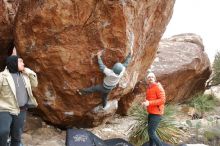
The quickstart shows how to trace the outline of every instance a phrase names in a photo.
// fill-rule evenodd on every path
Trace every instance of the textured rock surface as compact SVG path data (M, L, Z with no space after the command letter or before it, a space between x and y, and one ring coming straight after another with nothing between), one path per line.
M5 65L5 61L4 61L8 54L10 54L13 47L10 46L13 41L13 33L14 19L17 11L18 5L18 0L1 0L0 3L0 72L4 67Z
M182 102L197 92L205 92L205 83L208 79L211 73L211 69L210 62L207 55L204 51L204 47L202 41L200 37L194 34L181 34L172 37L168 39L165 39L160 42L159 47L156 58L152 65L152 69L155 73L159 82L161 82L166 92L167 101L178 102ZM125 114L129 106L135 98L135 95L140 95L138 94L142 93L144 99L145 95L145 86L143 83L139 82L136 86L133 93L125 98L121 99L119 109L120 112Z
M149 0L151 1L141 0L137 1L129 0L112 1L108 0L85 0L81 1L77 0L68 0L64 1L56 0L42 0L38 1L34 0L23 0L20 5L16 25L16 42L18 51L25 61L27 65L37 72L39 79L39 87L35 91L41 112L45 120L57 125L76 125L90 126L99 124L107 117L111 116L117 108L116 102L122 96L131 91L137 81L144 77L142 72L148 68L152 62L156 52L159 41L171 17L175 0ZM114 99L110 112L103 112L99 110L97 106L101 101L97 94L81 97L76 94L76 89L88 87L102 82L103 75L99 71L95 54L102 48L107 48L103 58L106 65L110 68L117 60L122 61L128 53L132 45L134 49L134 57L133 61L129 66L125 78L128 80L123 80L118 88L111 93L110 100Z

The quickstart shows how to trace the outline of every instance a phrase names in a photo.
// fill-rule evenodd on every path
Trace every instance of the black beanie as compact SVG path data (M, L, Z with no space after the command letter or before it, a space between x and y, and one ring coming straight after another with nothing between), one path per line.
M14 55L7 57L6 64L7 67L10 73L15 73L19 72L18 69L18 57Z

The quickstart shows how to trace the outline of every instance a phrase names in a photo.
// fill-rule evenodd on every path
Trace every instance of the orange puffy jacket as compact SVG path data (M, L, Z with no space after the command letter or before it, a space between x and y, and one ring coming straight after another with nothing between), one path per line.
M150 101L149 102L149 106L147 106L147 111L149 114L153 114L162 115L164 114L164 107L166 99L165 96L165 92L161 84L159 83L154 83L150 85L149 85L146 90L146 100Z

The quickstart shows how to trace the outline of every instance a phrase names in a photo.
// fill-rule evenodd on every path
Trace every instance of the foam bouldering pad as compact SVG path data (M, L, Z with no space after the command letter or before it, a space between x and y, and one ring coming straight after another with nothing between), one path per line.
M104 141L107 145L108 146L134 146L132 144L123 139L119 138L116 138L112 139L104 140Z
M89 131L81 129L69 129L67 130L66 141L66 146L107 146L104 141Z

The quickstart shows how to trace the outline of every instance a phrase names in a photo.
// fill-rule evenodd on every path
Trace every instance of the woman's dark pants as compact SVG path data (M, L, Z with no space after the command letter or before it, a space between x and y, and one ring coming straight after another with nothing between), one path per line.
M162 146L162 142L161 141L157 135L156 133L156 129L157 129L159 124L161 120L161 116L160 115L150 114L148 116L148 133L150 141L149 142L150 146L154 146L155 143L156 145L157 146Z
M21 142L21 137L23 130L26 117L26 111L21 111L19 115L18 116L14 115L12 115L8 112L0 112L0 146L7 146L7 141L10 136L11 138L11 145L9 146L20 146Z

